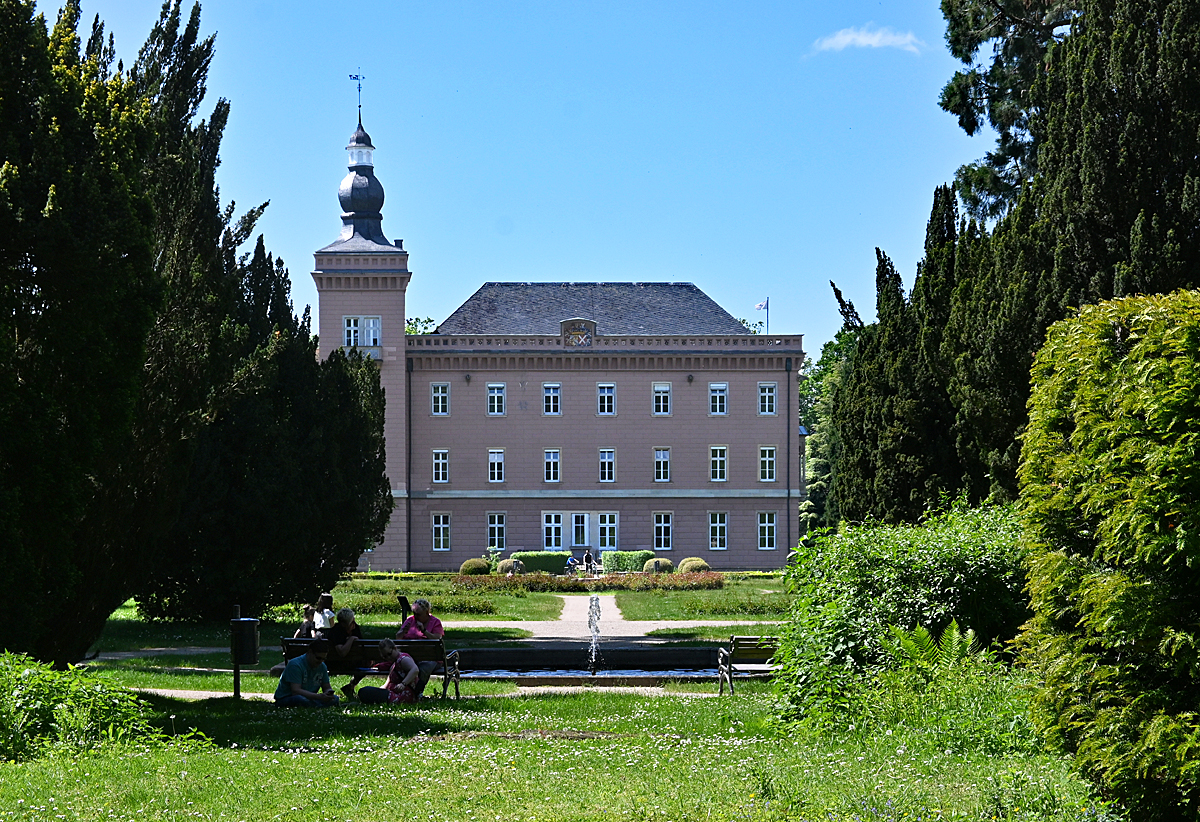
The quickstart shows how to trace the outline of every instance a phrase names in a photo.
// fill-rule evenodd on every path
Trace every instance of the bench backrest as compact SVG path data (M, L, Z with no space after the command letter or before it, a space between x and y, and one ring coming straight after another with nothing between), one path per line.
M346 656L339 658L331 647L326 663L329 670L366 667L371 661L380 661L379 639L363 639L355 642ZM426 639L422 640L394 640L399 650L410 655L416 662L435 661L444 664L446 655L444 641L440 639ZM314 640L281 637L281 647L285 661L305 654Z
M752 661L756 660L765 661L774 656L778 650L779 641L777 637L765 636L731 636L730 645L730 658L734 661Z

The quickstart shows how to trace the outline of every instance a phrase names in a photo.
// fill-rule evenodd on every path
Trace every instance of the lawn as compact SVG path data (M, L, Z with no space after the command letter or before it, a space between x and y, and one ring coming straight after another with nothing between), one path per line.
M748 579L731 579L721 589L688 591L662 590L616 593L616 602L625 619L637 621L648 620L780 620L785 618L791 605L791 597L783 591L783 581L776 577L755 577Z
M933 749L919 729L827 737L776 732L770 721L770 697L761 684L750 683L733 699L677 693L658 696L595 690L580 693L491 696L424 704L417 708L362 707L326 711L280 710L269 704L221 699L194 703L160 697L149 700L158 722L170 733L198 727L211 743L117 747L81 757L56 756L20 765L0 764L0 820L280 820L284 822L398 820L608 820L963 819L991 818L998 810L1005 820L1096 819L1094 802L1063 760L1052 757Z

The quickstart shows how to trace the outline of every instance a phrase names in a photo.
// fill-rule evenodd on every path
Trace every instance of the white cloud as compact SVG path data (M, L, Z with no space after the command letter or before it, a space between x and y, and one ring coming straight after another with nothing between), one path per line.
M877 28L869 23L861 28L852 27L844 29L816 41L814 45L817 51L825 51L829 50L840 51L848 47L864 47L879 48L884 47L899 48L919 55L919 48L925 45L911 31L903 34L887 27Z

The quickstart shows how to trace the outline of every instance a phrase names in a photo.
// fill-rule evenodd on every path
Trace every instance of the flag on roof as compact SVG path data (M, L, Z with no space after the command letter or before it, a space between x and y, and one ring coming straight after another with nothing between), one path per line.
M756 305L755 308L757 310L763 310L768 308L769 304L769 298Z

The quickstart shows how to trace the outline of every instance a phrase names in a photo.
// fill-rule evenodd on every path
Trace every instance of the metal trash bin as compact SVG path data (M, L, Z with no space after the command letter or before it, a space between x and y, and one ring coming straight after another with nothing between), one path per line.
M259 630L260 620L251 618L235 618L230 620L231 634L231 652L233 665L256 665L259 661Z

